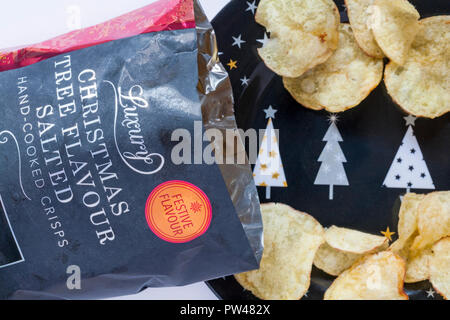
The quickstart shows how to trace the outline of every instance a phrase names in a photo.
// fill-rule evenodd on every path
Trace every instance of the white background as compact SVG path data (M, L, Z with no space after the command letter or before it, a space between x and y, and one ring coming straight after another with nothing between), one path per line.
M0 12L0 49L13 47L40 42L64 33L71 31L75 28L84 28L110 19L146 5L155 1L149 0L40 0L17 0L15 1L2 1ZM148 289L137 295L123 297L119 299L169 299L173 300L180 299L218 299L204 283L198 283L186 287L153 289ZM200 0L209 18L212 19L229 0ZM79 19L73 19L75 11L79 11Z

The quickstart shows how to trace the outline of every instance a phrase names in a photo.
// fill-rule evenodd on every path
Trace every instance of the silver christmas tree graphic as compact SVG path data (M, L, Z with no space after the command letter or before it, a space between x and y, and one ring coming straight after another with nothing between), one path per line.
M280 155L277 136L274 128L272 119L274 119L277 111L270 106L263 111L266 113L266 119L269 118L267 126L261 144L258 157L255 165L253 174L256 186L266 187L266 199L271 199L271 187L287 187L286 179Z
M343 141L343 140L336 125L338 119L336 115L333 114L329 116L330 126L323 139L323 141L327 142L321 154L317 160L322 163L320 167L314 183L316 185L329 185L329 200L334 200L334 186L348 186L349 184L343 164L347 162L339 143Z
M416 118L411 115L403 118L406 120L407 131L394 159L383 183L383 185L389 188L397 188L406 189L408 193L412 189L435 189L432 179L417 140L414 134L413 127L415 124Z

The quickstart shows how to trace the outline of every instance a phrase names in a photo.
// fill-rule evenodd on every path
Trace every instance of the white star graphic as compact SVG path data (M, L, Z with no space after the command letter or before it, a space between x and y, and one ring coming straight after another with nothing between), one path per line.
M404 117L404 119L406 122L406 126L410 125L414 126L417 119L415 116L409 115L406 117Z
M261 43L263 44L263 48L264 47L269 39L266 32L265 34L264 32L264 38L262 39L257 39L256 41Z
M238 46L240 50L241 49L241 45L244 43L245 43L247 42L241 39L242 36L240 35L237 37L232 37L234 42L233 42L232 46Z
M273 109L271 105L270 105L268 109L264 109L264 111L266 114L266 119L269 118L273 118L274 120L275 116L275 113L278 111L275 109Z
M430 298L434 298L434 294L435 294L434 290L430 287L431 288L427 291L426 292L427 294L427 298L432 297Z
M337 175L337 178L339 182L341 182L345 181L345 177L344 174L341 173Z
M240 79L240 80L242 84L242 86L248 86L249 84L249 80L245 75L244 78Z
M257 8L256 4L255 6L256 1L256 0L251 3L247 1L248 8L244 11L251 11L253 15L254 13L255 15L255 12Z
M330 123L334 123L338 121L339 119L338 115L334 114L330 114L329 118L328 118Z

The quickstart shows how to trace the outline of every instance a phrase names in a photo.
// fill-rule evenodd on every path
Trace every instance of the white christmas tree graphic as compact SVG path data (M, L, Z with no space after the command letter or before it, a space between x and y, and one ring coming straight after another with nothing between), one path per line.
M334 186L348 186L349 184L343 164L347 162L339 143L343 141L336 125L337 120L337 116L333 114L329 118L330 126L323 139L323 141L327 142L318 160L318 161L322 163L320 167L314 183L316 185L329 185L329 199L333 201L334 193Z
M384 181L383 185L389 188L399 188L406 189L408 193L412 189L435 189L433 182L419 145L413 131L416 119L414 116L411 115L404 118L408 128L406 133Z
M274 119L277 111L270 106L263 111L266 113L266 118L269 118L267 126L261 144L258 157L255 165L253 174L256 186L266 187L266 199L270 199L271 195L271 187L287 187L287 184L280 155L278 140L274 128L272 119Z

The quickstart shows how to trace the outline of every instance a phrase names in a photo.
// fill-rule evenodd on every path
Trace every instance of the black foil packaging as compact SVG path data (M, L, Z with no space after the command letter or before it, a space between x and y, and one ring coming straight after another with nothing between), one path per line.
M232 94L228 76L218 59L214 32L198 3L187 0L160 0L151 10L171 5L174 9L166 15L176 12L185 17L187 10L195 10L195 27L182 21L160 31L150 31L118 39L108 39L80 49L75 46L58 54L49 54L48 48L25 53L17 51L13 58L23 62L38 57L39 62L20 65L0 73L0 299L85 299L109 297L136 293L147 287L179 286L258 268L262 253L262 226L258 198L249 164L174 164L171 158L172 151L178 142L172 140L172 133L178 129L186 130L194 139L199 133L195 126L200 122L200 136L208 129L236 129ZM187 238L164 238L158 228L158 200L172 196L173 211L184 194L157 193L158 187L173 182L181 191L185 185L191 198L186 198L183 210L173 213L173 230L180 222L186 228L194 227L194 216L210 205L209 218L199 232ZM116 19L110 26L120 26ZM202 141L203 149L209 141ZM205 201L194 201L195 196Z

